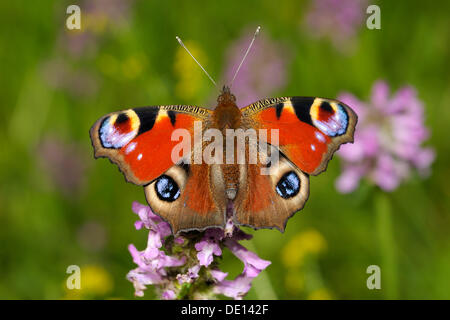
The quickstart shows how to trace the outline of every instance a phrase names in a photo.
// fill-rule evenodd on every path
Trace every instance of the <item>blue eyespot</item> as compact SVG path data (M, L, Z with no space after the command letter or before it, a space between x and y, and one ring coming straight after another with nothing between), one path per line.
M349 118L345 109L342 105L336 103L336 110L333 109L331 105L327 102L323 102L319 107L319 114L321 113L326 115L325 117L321 116L312 117L312 121L315 126L324 133L329 136L333 137L345 134L348 126Z
M137 129L132 129L124 132L117 127L131 120L125 113L120 113L115 119L110 116L106 117L102 122L99 128L99 138L101 143L104 148L110 148L117 149L121 148L127 144L135 137L137 133Z
M159 199L163 201L172 202L176 200L180 195L180 190L176 182L170 177L166 175L163 175L156 181L155 186L155 190L157 195Z
M291 198L297 195L300 189L300 180L298 176L294 171L291 171L284 174L279 181L276 186L276 191L282 198L286 199Z

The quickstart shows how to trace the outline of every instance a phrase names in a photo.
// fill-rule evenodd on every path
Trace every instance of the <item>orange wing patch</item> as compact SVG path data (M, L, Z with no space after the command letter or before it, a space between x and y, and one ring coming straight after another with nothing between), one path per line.
M254 214L262 211L268 208L272 205L271 200L269 196L273 191L273 187L268 177L260 174L261 170L261 166L252 164L247 166L247 185L252 186L253 190L247 190L248 195L243 202L243 210L246 212L253 213L252 218L257 218ZM253 221L249 221L249 225L253 223Z
M117 164L126 177L127 181L140 185L148 184L174 165L172 158L172 150L180 142L171 140L172 133L177 129L185 129L189 131L192 141L194 122L207 120L211 114L209 110L193 106L154 106L127 110L108 114L97 121L91 129L90 134L96 157L107 157L113 162Z
M206 214L213 211L217 211L217 207L214 202L211 193L210 184L205 182L205 178L207 178L209 174L208 164L204 164L198 165L190 165L189 176L189 183L185 187L184 194L183 192L182 199L187 207L203 216L208 215Z
M324 155L327 151L327 145L331 140L317 129L307 123L299 121L293 108L292 104L288 101L279 116L277 116L277 108L271 108L264 110L257 115L257 119L263 129L279 129L279 144L282 150L290 160L294 162L301 170L307 173L312 173L321 163Z
M193 136L193 126L196 118L185 114L180 114L176 117L176 121L173 125L168 115L163 113L159 115L152 129L141 134L120 149L120 153L128 166L133 169L133 173L138 180L145 181L152 181L169 168L174 165L171 156L173 149L180 141L172 141L171 136L174 129L187 129Z
M270 167L270 173L266 175L261 174L262 164L252 165L247 165L246 170L240 182L240 186L237 197L234 203L236 212L235 215L235 223L248 226L255 228L276 228L283 232L288 219L296 212L302 209L309 195L309 180L308 175L304 173L296 167L282 155L280 154L278 163L273 163ZM273 147L271 152L279 152Z
M183 165L174 165L160 177L144 188L147 201L154 212L159 215L170 224L173 233L176 234L181 231L198 230L203 230L209 227L224 227L225 223L225 216L226 204L224 200L225 191L223 186L218 183L212 183L211 178L215 175L211 171L218 168L206 164L198 165ZM222 199L215 198L215 195L222 195Z
M347 106L339 101L312 97L294 97L290 98L282 98L268 99L257 102L243 109L243 114L250 126L260 129L279 129L279 149L300 169L306 173L316 175L324 170L333 153L339 148L340 144L353 141L353 135L357 120L356 114Z

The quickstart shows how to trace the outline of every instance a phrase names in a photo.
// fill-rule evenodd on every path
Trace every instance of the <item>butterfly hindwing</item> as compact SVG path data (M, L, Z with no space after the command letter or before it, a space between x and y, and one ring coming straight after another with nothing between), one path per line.
M357 117L353 110L342 102L336 100L310 97L286 97L261 100L242 109L243 116L249 126L259 129L277 129L279 133L279 148L299 169L308 174L316 175L325 170L328 162L342 143L353 142L353 138Z
M267 129L267 137L274 137L268 132L275 129L278 133L278 146L269 146L270 154L278 153L277 162L269 165L267 172L262 175L263 163L245 165L245 173L240 181L240 189L234 203L236 223L256 228L276 228L283 232L288 219L296 212L302 209L309 196L309 174L316 175L325 170L329 160L342 143L352 142L357 118L356 114L346 105L336 100L302 97L263 99L243 109L242 110L244 127L256 129ZM259 155L267 156L262 150L258 150ZM261 142L273 143L270 139Z
M172 167L166 172L153 182L145 187L145 193L147 201L154 212L159 215L171 225L172 231L176 235L179 231L202 230L208 227L224 227L225 221L226 204L225 199L225 190L221 170L219 165L208 165L204 163L202 164L179 164Z
M209 118L211 111L194 106L154 106L131 109L111 113L99 119L91 128L90 134L96 158L101 157L106 157L119 166L128 181L138 185L144 185L148 184L174 165L172 158L172 150L179 141L172 141L172 133L177 129L186 129L193 135L194 121L203 121Z
M309 196L309 176L300 170L287 159L283 154L279 153L275 147L271 146L270 153L264 153L260 149L258 153L260 159L266 158L268 154L278 153L277 162L270 162L270 167L263 164L269 161L264 160L262 163L245 165L244 173L240 181L240 186L236 200L234 203L235 213L235 223L248 226L255 228L276 228L281 231L284 231L288 219L296 212L302 209ZM263 169L268 170L263 173Z

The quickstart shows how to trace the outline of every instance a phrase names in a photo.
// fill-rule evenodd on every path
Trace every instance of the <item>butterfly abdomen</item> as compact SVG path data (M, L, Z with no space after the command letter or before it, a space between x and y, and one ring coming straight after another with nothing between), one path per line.
M221 94L218 98L218 104L214 111L212 118L212 126L222 132L223 137L223 141L227 141L226 136L228 130L235 130L240 128L242 123L241 119L242 115L240 110L237 106L235 96L230 91L228 87L224 87ZM234 200L239 189L239 185L240 169L237 160L236 148L228 148L224 145L221 169L225 191L225 197L229 200ZM227 152L233 152L234 163L230 163L226 161L227 157Z

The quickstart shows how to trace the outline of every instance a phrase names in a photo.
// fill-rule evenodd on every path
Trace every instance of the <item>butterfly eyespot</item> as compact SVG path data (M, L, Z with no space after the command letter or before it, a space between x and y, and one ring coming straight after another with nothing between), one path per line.
M114 114L105 118L102 122L99 129L99 137L103 147L106 148L113 148L117 149L122 147L129 143L133 138L137 135L139 127L139 120L136 115L132 110L129 110L118 114Z
M348 125L349 118L347 113L344 107L338 103L320 100L312 105L310 112L311 119L313 124L320 130L327 135L331 137L342 135L346 133Z
M297 195L300 189L300 180L298 176L294 171L291 171L284 174L279 181L276 186L276 191L278 195L285 199L288 199L293 197Z
M115 125L119 125L125 123L129 121L129 118L127 114L125 113L120 113L117 117L115 123Z
M180 195L180 189L176 182L169 176L165 175L164 175L159 178L158 179L155 184L155 190L157 195L159 199L163 201L172 202L176 200Z

